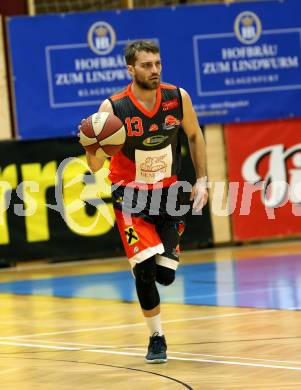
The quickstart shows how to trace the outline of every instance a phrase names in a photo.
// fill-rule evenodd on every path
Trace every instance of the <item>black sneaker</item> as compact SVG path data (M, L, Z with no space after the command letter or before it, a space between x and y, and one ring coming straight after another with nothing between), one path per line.
M167 348L166 341L164 335L160 336L159 335L158 333L154 333L152 337L150 337L150 340L148 348L148 352L145 358L146 362L149 363L163 363L167 362L167 356L166 352Z

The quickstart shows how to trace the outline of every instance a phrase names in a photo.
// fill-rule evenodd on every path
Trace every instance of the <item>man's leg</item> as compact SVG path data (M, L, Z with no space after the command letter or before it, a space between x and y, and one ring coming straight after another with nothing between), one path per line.
M165 286L172 284L175 279L176 272L179 262L179 256L180 252L179 245L181 236L184 231L185 227L185 222L183 218L169 216L169 217L162 219L160 224L157 228L160 238L164 246L164 253L155 256L157 266L156 273L156 281L161 284Z
M155 229L159 235L160 239L164 246L164 253L155 255L148 259L135 265L134 270L134 274L136 278L136 286L138 298L145 318L150 331L150 342L146 359L147 363L159 363L167 361L166 350L167 350L166 341L162 331L160 311L160 300L155 281L165 286L172 284L175 279L175 275L179 260L179 244L181 235L184 231L185 225L184 219L179 217L163 216L160 220Z
M156 277L156 263L154 257L156 254L164 252L164 247L156 230L156 226L150 217L142 211L141 212L131 216L131 223L129 226L127 215L122 211L123 197L123 188L113 191L113 202L116 219L121 238L135 278L136 288L139 301L150 332L150 341L146 360L150 363L160 363L166 361L166 344L161 325L160 312L160 300L158 291L155 283Z
M150 332L150 340L148 350L146 357L146 362L151 363L162 363L167 361L166 348L167 350L166 341L162 329L160 313L160 299L156 283L156 265L155 258L151 257L143 262L136 264L133 270L135 276L137 295L148 327Z

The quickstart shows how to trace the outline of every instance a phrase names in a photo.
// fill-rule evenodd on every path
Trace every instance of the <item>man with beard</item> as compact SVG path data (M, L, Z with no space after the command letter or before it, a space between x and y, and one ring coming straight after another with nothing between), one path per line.
M173 282L179 261L179 240L184 228L184 216L181 210L181 202L177 176L180 166L181 153L178 136L179 127L182 126L188 138L190 151L196 174L196 182L191 191L190 200L194 202L192 206L195 211L201 211L207 200L205 161L205 146L202 133L188 93L183 89L160 81L162 68L159 47L152 41L137 41L129 43L125 51L125 57L129 73L133 80L125 89L113 95L102 103L99 110L113 113L121 119L127 131L126 141L121 151L111 158L109 178L112 182L113 205L120 234L134 275L138 299L150 333L149 346L145 361L149 363L167 362L167 348L160 317L160 299L156 282L166 286ZM105 159L96 157L87 153L87 162L94 173L101 168Z

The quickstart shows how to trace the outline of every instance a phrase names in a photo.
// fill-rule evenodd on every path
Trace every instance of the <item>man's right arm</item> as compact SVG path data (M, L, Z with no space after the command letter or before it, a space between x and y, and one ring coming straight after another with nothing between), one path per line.
M97 157L87 152L86 153L86 157L89 167L93 173L95 173L102 168L103 165L106 159L105 157ZM103 101L103 102L100 106L98 112L109 112L113 114L113 111L112 106L109 100L107 99Z

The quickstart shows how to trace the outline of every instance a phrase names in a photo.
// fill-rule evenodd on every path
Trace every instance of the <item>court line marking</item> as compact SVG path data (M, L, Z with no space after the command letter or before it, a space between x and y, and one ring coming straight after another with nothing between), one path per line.
M170 351L169 349L169 353L174 354L186 355L195 356L212 357L210 358L235 359L243 360L256 361L261 361L266 362L281 363L292 364L301 365L301 361L297 362L292 361L280 360L267 359L257 358L248 357L230 356L216 355L208 354L194 353L188 352L174 351ZM145 350L141 348L137 348L129 347L131 348L126 348L124 349L136 350L140 351L139 350L143 351Z
M41 344L22 343L11 342L7 341L0 341L0 345L8 345L25 347L42 348L53 349L64 350L77 351L82 349L70 347L57 346L53 346Z
M32 334L3 337L0 336L0 340L6 340L23 338L27 338L39 336L45 336L65 334L78 333L86 332L91 331L96 331L118 329L130 328L134 327L145 326L145 321L140 323L128 324L119 325L107 326L92 328L85 328L69 330L57 332L49 332ZM253 311L241 313L233 313L218 315L214 315L198 317L185 318L170 320L161 321L164 324L181 322L190 321L198 321L219 318L235 317L238 316L264 314L274 312L278 311L274 309L262 310L258 310L254 309Z
M280 369L288 370L301 371L301 367L284 366L278 365L273 365L253 363L248 363L233 361L216 360L206 359L201 359L185 358L169 356L168 358L169 360L184 361L206 363L232 365L263 368ZM79 348L71 348L59 346L53 346L38 344L23 343L5 342L0 341L0 345L10 345L22 347L22 346L27 347L35 348L56 349L70 351L78 351L95 353L106 354L120 355L129 356L144 356L144 354L127 352L115 351L99 349L87 349L83 350Z
M68 342L64 342L60 340L55 340L49 341L51 340L45 340L27 339L24 341L29 342L36 342L50 344L57 344L66 345L82 347L98 348L117 349L119 348L124 349L136 349L136 348L125 345L108 345L90 344L84 343ZM141 348L139 348L141 349L137 348L137 350L145 350ZM22 341L22 340L23 339L19 340Z
M176 351L172 351L171 352L169 348L169 353L174 354L197 356L228 359L238 359L243 360L258 361L278 363L296 364L301 365L301 361L295 362L296 361L278 360L272 359L254 358L250 357L230 356L219 355L205 354L188 352ZM109 350L112 349L121 349L141 351L145 351L145 348L130 347L126 345L107 345L87 344L71 342L64 342L60 340L55 340L51 341L45 340L28 340L27 338L27 342L36 342L50 344L56 344L74 346L82 347L99 348L104 348Z
M75 261L71 261L58 263L53 263L39 264L19 266L14 267L10 268L6 268L0 269L0 273L9 273L23 271L39 270L51 268L62 268L66 267L66 268L74 266L82 267L84 265L88 265L100 263L106 263L122 261L124 260L127 261L127 257L111 257L113 258L97 259L87 260L83 259Z

